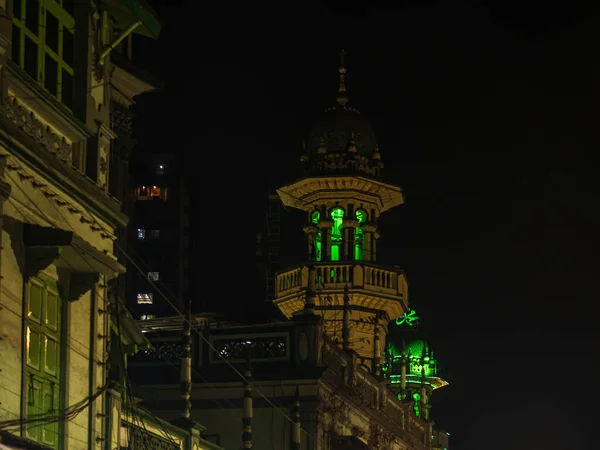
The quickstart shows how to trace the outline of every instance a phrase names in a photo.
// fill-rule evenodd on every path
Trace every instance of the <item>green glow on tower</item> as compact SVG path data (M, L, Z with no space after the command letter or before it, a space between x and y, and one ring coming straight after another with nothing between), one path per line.
M419 406L420 404L421 396L418 392L414 392L412 395L412 398L414 402L414 407L413 405L414 411L416 416L419 417L421 414Z
M343 224L344 210L340 208L336 208L331 211L331 217L333 221L333 226L331 230L331 261L339 261L340 257L340 248L342 241L342 232Z
M364 241L364 235L363 231L360 226L357 226L355 230L355 239L354 252L355 260L359 261L363 260L364 254L363 255ZM357 221L359 225L363 224L367 219L367 215L365 211L361 210L357 210L355 215Z
M437 361L434 359L432 354L426 346L425 342L421 340L415 340L406 344L406 356L408 360L408 373L413 375L420 376L424 373L425 377L433 377L437 376ZM392 361L391 364L399 364L401 359L401 351L392 343L388 343L387 352ZM424 349L426 349L425 353L423 353Z
M400 326L404 326L412 328L420 324L421 320L416 314L416 312L412 309L398 318L396 318L396 325Z
M311 219L312 223L316 225L320 220L320 211L317 210L312 213Z

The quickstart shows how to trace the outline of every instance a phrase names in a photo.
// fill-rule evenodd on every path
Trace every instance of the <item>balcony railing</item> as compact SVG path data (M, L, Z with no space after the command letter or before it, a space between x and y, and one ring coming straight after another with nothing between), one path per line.
M347 284L350 289L362 289L373 292L395 296L404 296L407 289L406 280L403 272L399 269L392 269L366 262L344 263L315 263L318 287L324 290L337 290L344 289ZM306 263L281 272L276 275L276 297L280 298L303 290L307 287L309 267Z

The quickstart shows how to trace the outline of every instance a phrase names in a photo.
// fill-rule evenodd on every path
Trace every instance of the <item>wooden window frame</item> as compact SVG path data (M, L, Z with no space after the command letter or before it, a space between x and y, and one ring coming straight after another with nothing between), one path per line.
M75 73L74 68L64 61L64 27L73 32L73 46L75 42L75 19L61 6L62 0L59 4L56 0L38 0L37 25L37 35L28 28L25 22L27 5L32 4L31 0L20 0L21 11L13 15L13 27L18 28L19 45L18 43L19 55L12 55L13 61L17 63L19 67L25 71L25 41L28 37L37 47L37 73L34 78L36 82L70 110L73 105L64 104L62 84L63 80L63 70L71 76L74 81ZM51 13L57 20L59 26L57 47L58 53L46 44L46 28L47 12ZM57 64L56 95L49 91L45 86L46 77L45 64L46 54ZM71 100L75 96L71 92ZM73 48L73 57L75 52Z

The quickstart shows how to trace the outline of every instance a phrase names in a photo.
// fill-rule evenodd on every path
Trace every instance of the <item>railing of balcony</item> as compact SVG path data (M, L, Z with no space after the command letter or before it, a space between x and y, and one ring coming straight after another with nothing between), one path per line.
M317 274L317 283L321 289L340 289L348 285L352 288L358 288L393 295L404 295L406 283L403 272L398 269L390 269L366 262L357 262L353 264L327 262L329 263L314 263ZM307 263L281 272L276 275L276 296L281 297L299 291L307 286L309 267Z

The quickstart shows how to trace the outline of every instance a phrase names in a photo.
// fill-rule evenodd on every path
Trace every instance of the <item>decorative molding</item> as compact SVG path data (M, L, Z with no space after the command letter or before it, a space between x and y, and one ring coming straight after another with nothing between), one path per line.
M49 125L45 125L33 112L27 108L14 96L9 96L3 104L2 109L6 116L12 123L32 137L39 144L46 148L49 152L54 154L62 161L70 165L72 160L72 144L68 143L66 139L55 132Z
M18 164L14 158L9 158L7 164L7 169L17 173L21 181L30 180L32 185L35 189L40 189L49 200L55 202L58 208L65 206L70 214L78 215L81 222L89 225L91 230L95 232L100 232L102 238L115 241L118 237L114 234L108 234L105 229L98 227L96 220L83 211L78 207L76 203L70 201L62 197L52 189L52 185L28 173L25 168ZM2 185L0 182L0 199L2 194Z
M363 203L376 209L376 217L381 213L404 203L403 193L400 187L357 175L341 175L339 176L313 176L301 179L292 184L281 187L277 192L282 202L286 206L308 211L312 211L317 206L325 204L329 207L342 203Z
M110 104L110 118L111 126L119 137L125 136L130 137L132 136L133 122L133 115L127 106L124 105L117 101L112 100Z

